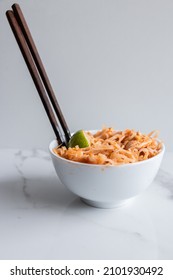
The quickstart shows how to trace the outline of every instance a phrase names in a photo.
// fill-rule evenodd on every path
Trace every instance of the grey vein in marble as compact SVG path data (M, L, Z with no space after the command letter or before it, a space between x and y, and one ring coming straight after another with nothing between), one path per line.
M15 153L15 166L18 173L23 183L22 186L23 193L25 198L30 201L31 197L29 193L27 191L27 181L26 177L25 177L22 169L24 162L28 157L23 155L23 154L22 150L19 150L19 151Z
M22 150L18 150L18 151L14 153L15 158L14 160L14 164L19 175L22 181L22 188L23 194L25 198L28 202L32 203L32 205L35 209L36 204L32 197L27 190L28 184L28 180L25 176L23 170L23 166L25 161L32 158L40 159L48 161L50 161L50 159L49 155L45 151L33 149L33 150L27 152Z
M42 150L38 149L31 149L33 150L29 150L28 152L24 150L25 151L21 150L18 150L15 154L15 156L18 158L19 157L22 163L27 159L31 158L35 158L45 160L50 161L51 159L48 153Z

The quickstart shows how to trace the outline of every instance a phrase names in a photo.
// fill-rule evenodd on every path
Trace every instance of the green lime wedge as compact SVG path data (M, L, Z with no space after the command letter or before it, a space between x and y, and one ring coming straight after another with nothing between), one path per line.
M90 145L89 141L84 131L85 130L80 130L75 133L73 135L70 140L68 144L69 145L67 146L72 148L76 146L80 146L78 147L81 148L89 147Z

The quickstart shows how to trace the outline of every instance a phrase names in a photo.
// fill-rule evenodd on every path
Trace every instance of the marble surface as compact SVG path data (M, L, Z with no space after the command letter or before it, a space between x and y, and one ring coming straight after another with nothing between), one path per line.
M79 198L69 192L60 182L54 170L49 154L41 150L0 150L0 259L173 259L173 153L166 153L160 170L155 180L145 193L138 197L129 205L122 208L114 209L99 209L88 206L81 202Z

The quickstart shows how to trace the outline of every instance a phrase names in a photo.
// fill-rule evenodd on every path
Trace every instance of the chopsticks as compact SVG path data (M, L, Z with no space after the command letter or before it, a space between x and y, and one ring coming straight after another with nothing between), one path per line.
M71 134L64 117L56 98L50 82L45 69L42 62L35 44L23 14L19 5L14 3L12 6L13 11L9 9L6 13L7 18L22 54L27 66L40 97L49 119L56 136L59 145L67 145L67 144L71 137ZM63 135L58 124L57 119L58 119L64 133Z

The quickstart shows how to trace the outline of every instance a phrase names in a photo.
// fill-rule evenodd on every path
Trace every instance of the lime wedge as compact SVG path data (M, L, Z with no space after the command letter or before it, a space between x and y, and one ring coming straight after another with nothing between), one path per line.
M78 147L81 148L89 147L90 145L89 139L87 137L86 132L85 134L84 130L80 130L75 133L73 135L70 140L68 144L69 145L67 146L72 148L76 146L80 146Z

